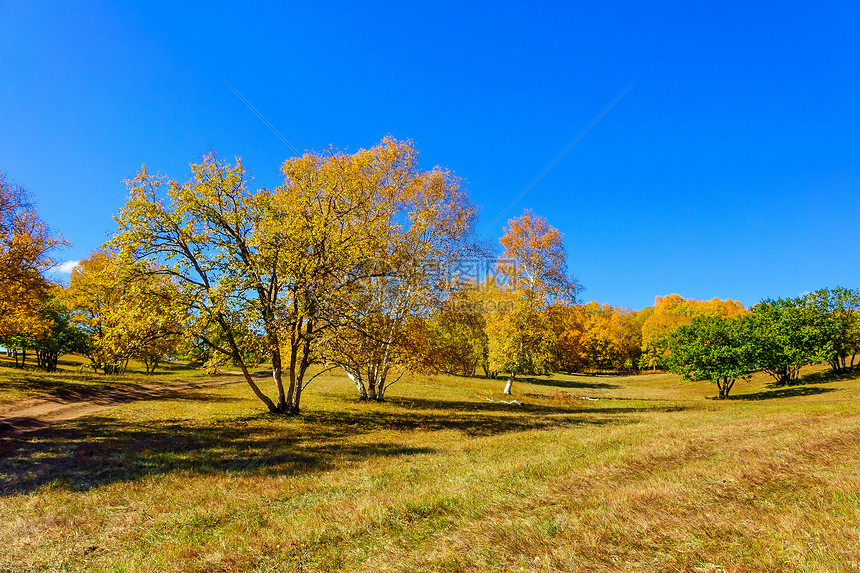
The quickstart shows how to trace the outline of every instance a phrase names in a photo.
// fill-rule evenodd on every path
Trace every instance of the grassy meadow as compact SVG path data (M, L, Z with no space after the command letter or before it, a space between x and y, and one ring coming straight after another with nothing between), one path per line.
M810 369L798 387L774 388L763 374L735 385L733 400L715 401L716 387L706 382L679 383L676 375L601 376L563 375L515 382L513 397L522 404L501 404L503 381L417 375L390 388L387 403L358 403L351 382L340 374L321 375L305 392L301 417L270 416L243 383L204 389L132 403L30 433L0 437L0 571L569 571L856 571L860 569L860 377L830 378L821 367ZM134 373L118 379L95 375L64 365L66 371L52 376L0 367L0 402L38 395L42 379L49 394L64 384L93 386L154 380ZM155 378L202 376L186 369Z
M28 353L24 369L14 368L15 361L0 352L0 409L7 403L29 399L79 399L93 393L110 389L121 388L130 384L163 384L167 385L180 381L191 381L205 375L198 369L189 368L183 364L167 363L158 366L154 375L146 375L143 364L132 361L125 375L119 376L108 376L93 371L87 358L74 355L62 356L58 362L58 371L54 373L47 373L35 366L35 353Z

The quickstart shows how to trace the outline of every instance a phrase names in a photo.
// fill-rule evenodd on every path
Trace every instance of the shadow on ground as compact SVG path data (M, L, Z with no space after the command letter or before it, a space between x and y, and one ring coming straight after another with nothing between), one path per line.
M837 381L850 380L860 377L860 365L848 369L837 371L829 370L807 374L802 376L798 382L800 384L819 384Z
M784 388L747 394L741 394L733 396L729 399L735 400L758 401L763 400L816 395L834 391L834 388L824 388L800 386L793 386Z
M361 404L308 412L299 417L283 417L264 413L248 417L198 423L193 420L130 421L104 416L88 416L62 425L0 438L0 495L29 492L49 484L80 491L108 484L179 471L191 471L202 474L230 472L282 475L322 471L350 462L371 458L430 454L444 447L444 438L428 437L423 447L399 443L397 432L455 430L474 437L567 426L634 423L635 418L621 415L641 412L643 408L576 409L526 404L520 407L503 404L410 399L381 404ZM387 439L370 443L362 434L384 431Z
M519 383L527 383L535 385L568 389L619 389L623 387L619 385L602 382L572 380L568 379L550 378L518 377L514 381L514 388ZM506 378L499 376L500 388L504 385ZM584 378L589 379L584 374ZM568 376L576 376L574 375L565 375Z
M142 385L150 385L167 390L173 385L185 386L193 384L199 381L154 377L133 382L128 379L95 375L82 379L79 375L76 379L45 375L41 376L37 373L21 373L20 375L0 378L0 391L11 389L20 391L31 399L42 399L63 402L72 402L85 400L108 403L120 403L147 398L153 390Z
M13 371L4 371L0 381L0 391L7 390L17 390L26 395L38 398L56 398L62 400L76 400L88 397L94 392L112 388L118 385L118 381L95 375L89 376L78 376L79 380L63 378L56 375L44 375L37 372L11 370Z
M221 402L236 401L240 399L199 392L191 393L190 390L197 390L214 384L205 381L193 382L166 382L153 380L150 387L132 383L119 383L115 385L103 385L99 386L87 385L75 386L66 382L58 382L47 380L44 383L44 391L49 395L36 397L36 399L65 403L88 402L99 405L109 406L169 396L173 399L192 401L217 401ZM215 382L224 385L235 382L226 380ZM0 384L0 389L5 385Z

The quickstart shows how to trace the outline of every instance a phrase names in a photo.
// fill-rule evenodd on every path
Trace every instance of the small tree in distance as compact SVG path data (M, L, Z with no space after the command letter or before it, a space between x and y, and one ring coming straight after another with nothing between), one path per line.
M85 335L86 343L78 343L79 351L90 359L93 370L103 370L105 374L123 374L130 359L138 358L144 361L148 374L153 373L157 365L177 349L184 316L170 301L175 297L176 287L169 278L156 274L133 276L118 262L112 253L96 251L80 263L71 274L69 287L62 291L63 302L70 310L71 325Z

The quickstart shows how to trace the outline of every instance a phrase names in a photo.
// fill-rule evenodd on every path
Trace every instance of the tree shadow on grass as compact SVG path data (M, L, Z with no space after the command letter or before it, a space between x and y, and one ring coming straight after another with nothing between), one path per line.
M584 380L566 380L553 378L517 377L514 381L514 388L518 382L523 382L540 386L553 387L569 389L619 389L623 386L602 382L589 381L592 377L583 375ZM498 379L503 386L506 379L501 377Z
M829 370L806 374L800 377L799 384L820 384L837 381L852 380L860 377L860 366L855 366L848 369L839 371Z
M603 406L608 403L614 404L631 399L625 398L621 399L611 398L589 401L581 401L569 395L566 399L560 399L556 396L527 393L505 397L512 400L533 399L541 400L546 403L537 404L530 402L521 402L517 404L509 404L502 401L480 401L474 402L437 400L421 398L394 398L389 403L397 405L405 409L418 410L431 409L458 412L503 412L513 415L527 415L535 416L530 420L538 420L540 416L612 414L629 414L645 412L673 412L689 409L685 406L659 404L652 400L648 400L654 405L642 406ZM534 421L528 423L529 428L534 428ZM583 404L590 404L586 408Z
M287 475L319 471L346 460L432 453L433 449L408 447L388 442L368 443L347 443L323 438L310 442L307 436L283 427L265 427L253 424L238 424L234 427L207 427L176 421L148 424L122 422L108 418L90 417L62 427L49 428L0 440L0 495L30 492L51 483L76 491L85 491L95 487L178 471L189 471L203 475L226 472Z
M198 391L209 386L215 387L238 382L227 379L214 383L200 380L196 381L165 381L156 379L144 381L146 385L124 381L108 381L89 384L67 380L45 379L19 379L0 381L0 391L4 388L15 388L26 391L38 391L40 395L28 399L43 400L61 403L89 402L99 405L117 405L135 401L166 397L185 400L208 401L232 401L240 399L224 397ZM198 392L190 393L193 389Z
M78 376L79 380L63 378L57 375L45 375L35 371L17 370L3 371L0 375L0 393L4 390L16 390L35 398L79 399L83 395L89 395L98 390L114 387L118 382L94 375Z
M583 372L565 372L565 375L583 377L626 377L637 374L637 371L611 370L605 370L607 371ZM646 373L650 374L651 370Z
M0 438L0 495L30 492L52 483L71 490L84 491L98 486L180 471L208 474L231 472L247 474L288 475L325 471L349 462L378 458L431 454L445 447L444 438L429 436L422 447L397 442L397 432L456 430L469 437L497 435L505 433L577 425L594 425L632 423L633 419L616 415L639 410L618 408L614 411L580 409L576 410L527 405L512 411L501 411L504 405L488 403L477 411L471 411L465 403L427 400L404 400L401 405L389 404L311 411L299 417L285 417L266 414L202 423L191 420L131 421L104 416L88 416L62 425ZM381 431L390 432L388 439L368 443L361 435Z
M138 377L134 380L124 377L101 376L97 374L68 377L62 375L23 371L3 372L0 376L0 394L5 390L16 390L28 396L25 400L35 399L62 402L92 401L96 403L117 404L161 395L174 392L184 392L206 386L233 383L232 377L225 377L217 382L212 379L176 379L154 376L150 378Z
M834 388L822 388L799 386L792 386L779 389L746 394L740 394L730 397L731 400L735 400L756 401L772 399L816 395L834 391Z

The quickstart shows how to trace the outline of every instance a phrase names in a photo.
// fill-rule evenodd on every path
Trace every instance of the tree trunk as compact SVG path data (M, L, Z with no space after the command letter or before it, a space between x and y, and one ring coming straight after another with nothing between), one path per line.
M728 399L730 391L734 384L734 380L730 380L726 378L721 381L717 379L717 383L719 391L719 399Z
M236 342L232 332L227 329L225 322L221 321L222 328L226 336L229 347L231 351L233 361L237 364L241 371L246 382L251 388L255 395L266 405L270 412L275 413L283 413L259 388L254 382L240 353Z
M377 385L376 401L380 402L384 401L384 397L386 389L386 384L390 367L390 363L386 363L386 364L377 375L376 379Z
M374 367L370 366L369 365L367 375L369 395L373 400L377 400L377 386L376 371Z
M301 354L300 358L291 356L291 371L290 373L291 385L289 396L288 413L293 414L300 414L300 401L303 388L305 375L310 364L311 348L311 343L310 334L312 331L312 323L308 319L306 330L302 336L300 342L295 346L296 351L301 350Z
M286 410L286 398L282 376L282 359L281 355L280 342L276 334L270 332L267 337L270 348L269 353L272 366L272 376L276 386L278 395L277 402L277 406L280 411Z
M48 372L52 372L52 373L57 371L57 366L59 355L59 353L55 352L50 352L48 358Z
M512 385L516 374L512 371L505 386L504 390L504 394L509 395L511 395L512 391Z
M155 368L157 363L156 359L147 356L143 356L143 361L145 366L146 374L150 375L154 374Z
M355 384L359 394L359 400L364 401L368 400L368 393L365 385L361 377L360 373L354 373L341 366L347 375L353 382Z
M722 382L719 378L718 380L717 378L716 383L718 387L718 395L719 399L723 399L725 398L724 387Z
M384 397L387 379L390 368L390 364L386 356L384 356L382 362L374 366L375 375L374 378L376 385L376 390L374 395L374 399L379 402L384 401Z

